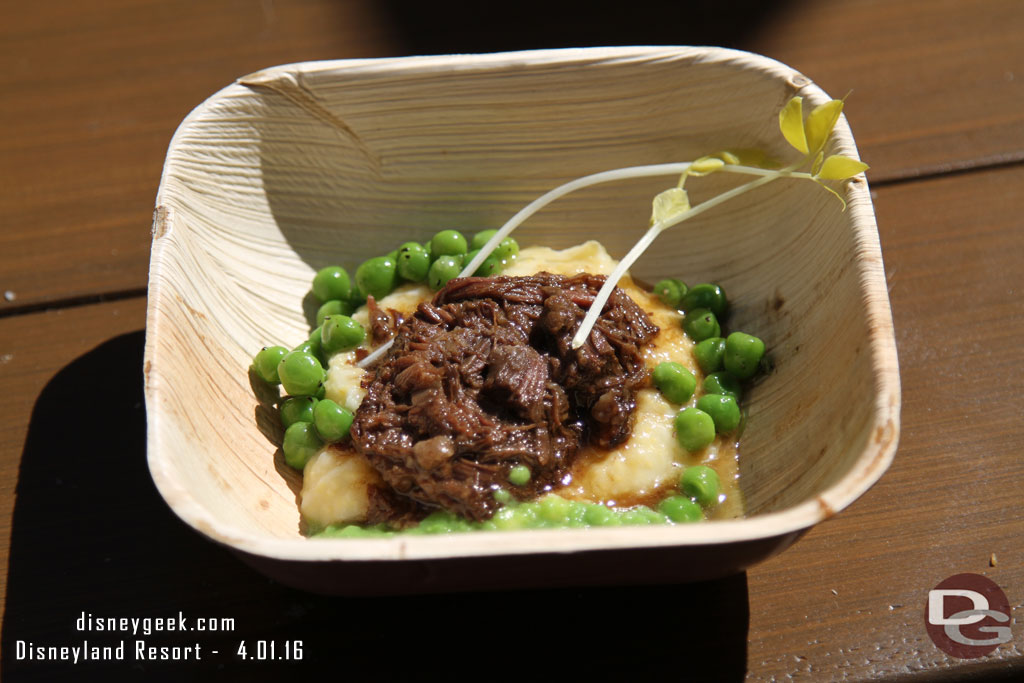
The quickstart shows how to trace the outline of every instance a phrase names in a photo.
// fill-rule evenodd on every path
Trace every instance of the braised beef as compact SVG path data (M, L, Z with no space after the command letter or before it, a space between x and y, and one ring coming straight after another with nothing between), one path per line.
M368 315L371 331L371 339L375 345L379 345L391 339L403 320L401 313L394 309L383 310L378 306L374 297L370 294L367 298Z
M451 281L409 319L398 325L394 346L364 383L368 389L351 429L354 445L368 458L391 490L373 492L369 522L405 523L441 506L476 521L489 518L498 507L493 497L494 488L507 488L518 498L528 498L563 481L585 439L604 448L617 445L629 437L636 393L649 379L640 350L659 331L642 309L617 287L584 346L572 350L571 339L603 283L604 276L583 274L571 277L542 273L527 277L464 278ZM533 477L525 486L510 486L507 478L512 466L528 465Z

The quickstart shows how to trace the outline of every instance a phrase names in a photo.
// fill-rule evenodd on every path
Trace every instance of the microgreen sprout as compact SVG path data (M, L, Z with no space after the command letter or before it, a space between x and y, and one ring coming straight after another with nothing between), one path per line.
M856 159L840 155L824 156L824 149L842 111L844 100L831 100L817 107L804 119L802 112L802 98L797 96L788 101L779 114L779 128L789 144L804 155L799 161L780 169L740 164L740 155L728 151L695 160L683 171L677 186L659 193L654 199L649 228L608 277L589 309L572 342L573 349L581 347L588 337L618 281L653 242L661 232L722 203L779 178L798 178L811 180L821 185L838 198L845 209L845 200L833 189L823 183L828 180L845 180L867 169L867 165ZM684 185L688 176L701 176L720 171L757 175L756 179L722 193L695 206L691 206ZM810 171L799 171L809 164Z
M756 188L780 178L805 179L819 184L839 199L845 211L846 204L841 195L824 182L846 180L869 168L857 159L840 155L824 156L825 147L842 111L845 99L831 100L817 107L805 118L803 114L803 98L795 95L779 112L779 128L785 140L804 156L798 161L780 169L764 154L756 150L724 151L692 161L630 167L601 172L578 178L553 189L533 201L518 212L495 233L463 269L459 277L470 276L510 233L534 214L557 199L579 189L602 183L633 178L678 174L680 178L676 186L660 192L654 199L648 229L610 274L589 309L572 342L573 348L579 348L585 342L619 280L663 231ZM726 172L756 176L754 179L693 206L684 187L687 178L704 176L717 172ZM363 367L373 364L390 346L390 342L376 350L358 364Z

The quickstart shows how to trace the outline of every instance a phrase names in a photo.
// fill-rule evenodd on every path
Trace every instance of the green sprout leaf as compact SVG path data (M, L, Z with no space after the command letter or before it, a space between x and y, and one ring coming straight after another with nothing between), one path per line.
M651 225L669 220L684 213L690 209L690 203L686 191L677 187L660 192L654 199L652 205Z
M811 172L812 176L817 177L819 170L823 163L824 156L823 152L819 151L815 157L811 167Z
M802 110L802 97L795 96L788 101L779 114L779 121L780 129L785 139L796 149L805 154L809 153L808 142L808 137L805 132Z
M841 209L844 213L847 207L847 203L843 197L835 190L819 180L817 178L813 178L814 182L825 189L837 198L840 202L842 206Z
M746 166L767 169L776 169L782 166L780 162L766 154L763 150L753 149L733 149L729 150L724 150L712 156L718 157L724 161L726 165Z
M693 161L686 174L698 177L705 176L711 173L718 171L724 167L725 163L722 159L712 156L707 156Z
M748 192L781 178L809 180L818 184L837 197L846 210L845 198L824 181L845 180L867 169L867 165L855 159L838 155L824 157L824 147L842 111L844 100L832 100L814 109L805 122L802 115L802 97L796 96L789 100L779 114L780 129L787 142L804 155L799 161L785 167L758 150L730 149L690 162L676 162L623 168L595 173L572 180L550 190L525 206L503 224L462 270L461 276L471 275L508 235L530 217L555 200L579 189L602 183L656 175L679 176L679 185L657 194L652 203L651 224L638 241L620 261L606 279L573 337L572 348L580 348L588 338L605 304L620 279L662 232ZM701 176L719 171L756 176L754 180L732 188L692 206L683 185L688 176ZM390 349L393 340L380 346L357 364L363 368L372 366ZM801 171L809 161L812 172Z
M843 109L844 100L832 100L815 108L808 117L806 123L806 140L810 153L817 154L823 149Z
M722 159L724 163L732 165L738 165L742 162L740 158L736 153L728 150L724 150L716 155Z
M867 169L868 165L858 160L840 155L833 155L825 159L820 169L815 176L818 178L828 180L844 180L860 173Z

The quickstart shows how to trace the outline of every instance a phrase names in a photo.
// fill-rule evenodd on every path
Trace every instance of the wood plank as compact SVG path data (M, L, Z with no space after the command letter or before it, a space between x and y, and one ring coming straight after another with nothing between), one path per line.
M985 574L1002 586L1016 612L1015 643L1022 637L1020 607L1024 602L1024 511L1019 496L1024 487L1024 462L1020 458L1024 437L1024 385L1020 378L1024 349L1018 342L1024 333L1024 232L1020 228L1022 202L1016 192L1024 181L1024 167L952 176L878 189L876 205L891 294L903 386L902 435L893 467L874 488L841 515L814 529L791 550L748 572L751 610L749 662L752 679L806 675L822 680L886 677L980 667L991 673L1008 666L1024 674L1020 648L1005 644L982 660L958 660L947 656L928 640L923 617L928 590L950 575L963 572Z
M505 9L500 22L474 22L459 4L388 0L388 6L401 9L391 17L405 50L416 53L466 52L566 46L660 44L721 45L762 53L795 67L838 98L853 90L846 109L864 159L873 166L868 178L875 182L1024 159L1024 42L1020 38L1024 7L1018 0L842 0L812 0L705 2L684 3L654 0L631 3L629 13L578 12L576 8L529 0Z
M768 54L801 69L835 95L854 90L847 109L873 182L1024 158L1024 44L1015 33L1024 18L1024 5L1013 0L965 3L954 0L855 0L823 4L799 0L772 7L750 4L738 17L732 9L704 7L689 22L651 22L661 5L653 1L629 20L610 22L598 12L579 17L565 9L538 32L527 4L502 19L474 23L461 8L397 1L385 2L211 3L116 0L88 4L59 0L53 3L20 6L0 29L0 83L6 95L0 116L0 252L6 254L0 275L0 292L13 294L13 302L0 296L0 310L112 292L141 291L146 281L151 213L163 157L174 128L193 106L238 76L272 64L310 59L616 43L723 43Z
M741 575L706 584L697 593L691 585L634 587L360 599L326 598L283 587L250 570L224 548L207 541L175 517L155 490L146 465L142 378L144 302L143 298L0 319L0 435L0 590L4 592L0 681L128 680L141 670L149 680L290 681L303 669L345 671L353 680L448 680L453 670L493 672L496 658L508 657L517 667L530 665L517 652L540 627L568 653L585 652L595 638L619 638L617 624L607 622L608 614L628 616L638 605L684 603L694 610L728 616L715 629L665 610L647 621L653 629L633 629L633 644L585 656L573 671L594 674L633 667L633 657L674 651L677 639L706 651L727 641L738 654L745 649L746 579ZM180 613L193 624L196 618L234 619L233 625L211 633L142 633L77 630L79 617L152 619L174 617ZM73 663L21 660L12 655L19 640L39 647L126 644L126 661ZM134 642L138 638L157 648L201 644L204 661L134 661ZM244 641L251 659L259 656L258 642L274 642L281 654L284 641L303 643L302 662L244 661L235 654ZM722 663L711 659L689 665L689 671L743 676L743 656ZM539 611L553 621L549 628L537 623ZM495 655L508 637L509 655Z
M60 0L52 3L22 4L0 26L0 86L5 94L0 119L0 252L5 256L0 274L0 292L13 292L13 302L0 297L0 310L37 303L142 288L146 284L153 204L168 143L179 121L208 96L241 75L276 64L319 59L386 55L394 51L387 28L372 3L364 0L341 3L324 0L291 3L249 2L155 2L151 0L112 0L90 4Z
M636 674L639 660L682 667L696 678L748 676L752 680L782 679L791 674L822 680L922 673L950 675L1022 669L1024 660L1011 644L978 661L948 659L927 640L922 619L927 590L953 572L987 573L1003 587L1016 611L1024 602L1024 514L1020 505L1024 399L1016 376L1024 351L1016 342L1024 332L1021 300L1024 234L1017 228L1021 202L1012 193L1024 180L1024 168L1010 168L878 188L877 205L893 303L904 385L902 444L890 473L850 509L813 530L790 550L741 576L703 584L575 589L373 599L324 598L283 588L250 571L224 549L205 541L173 516L155 492L145 465L140 373L144 301L140 299L0 319L0 427L0 529L5 592L3 642L5 655L16 638L57 645L87 637L105 644L107 635L77 633L73 623L83 611L99 616L211 616L235 618L235 630L197 638L206 648L232 651L242 639L304 640L308 664L336 663L340 652L353 668L375 667L394 650L395 614L415 615L419 627L403 643L404 656L388 664L394 676L436 673L469 616L481 610L502 634L530 634L538 628L537 608L568 653L586 653L574 671L600 679L612 671ZM146 670L202 681L244 669L258 681L280 676L278 668L224 657L202 664L156 663ZM0 668L4 680L51 680L60 667L3 658ZM493 649L469 648L459 654L466 669L493 667ZM167 635L150 638L157 645L183 644L188 640ZM89 672L121 673L124 664L96 665ZM614 634L616 647L593 647ZM1019 613L1012 630L1018 643L1022 628Z
M0 547L6 556L10 541L16 488L25 469L39 467L35 462L21 462L28 430L42 393L57 381L64 388L60 397L65 403L49 401L49 410L58 407L70 424L77 424L76 413L82 413L82 405L94 400L97 391L110 377L136 373L141 379L142 365L141 356L134 365L131 357L104 356L109 366L91 368L95 373L72 373L78 385L58 380L76 360L104 344L123 347L124 343L109 341L134 330L140 340L145 323L145 298L137 298L91 306L49 311L0 319ZM111 413L113 444L83 443L71 457L87 459L102 451L104 446L118 443L116 423L125 424L132 415L119 415ZM57 467L46 467L51 483L67 478L60 486L77 489L77 484ZM120 453L119 457L144 458L144 440L135 444L135 452ZM137 421L144 416L144 407L133 403L127 406ZM37 447L36 452L43 461L59 454ZM35 439L45 439L45 434L37 433Z
M955 0L852 0L844 2L816 2L800 0L785 4L739 46L780 60L799 70L837 98L852 92L845 109L863 159L872 166L868 178L875 182L1024 160L1024 42L1019 35L1024 18L1024 5L1016 0L980 0L972 3Z

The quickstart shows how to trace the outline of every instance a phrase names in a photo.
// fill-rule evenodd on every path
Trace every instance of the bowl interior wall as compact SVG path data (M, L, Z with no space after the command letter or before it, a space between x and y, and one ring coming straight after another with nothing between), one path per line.
M796 91L788 80L724 61L683 57L432 71L299 69L290 75L255 75L225 90L186 123L172 146L159 200L171 226L161 237L161 280L154 283L156 344L150 390L159 398L155 463L175 481L177 503L199 507L243 533L288 538L300 533L296 497L300 481L275 447L281 435L274 416L256 401L246 371L253 353L265 344L296 345L309 334L309 281L317 267L340 262L351 270L362 260L449 226L469 231L498 226L528 201L572 177L617 167L693 159L724 148L756 147L789 159L774 120L780 105ZM741 481L751 515L795 506L842 478L861 454L873 426L874 385L869 326L864 317L859 240L836 200L812 183L780 180L664 234L633 272L649 282L668 276L723 283L734 303L730 327L760 335L769 346L776 368L751 391ZM658 178L602 185L570 196L545 209L515 234L521 243L562 247L596 237L616 256L622 256L647 224L651 197L676 179ZM739 180L711 177L689 181L694 199Z

